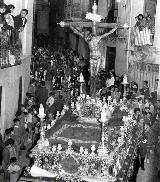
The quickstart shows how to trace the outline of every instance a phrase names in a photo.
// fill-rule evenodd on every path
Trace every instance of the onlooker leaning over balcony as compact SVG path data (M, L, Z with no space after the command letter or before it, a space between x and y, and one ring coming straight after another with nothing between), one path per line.
M145 17L141 14L139 14L137 20L138 18L138 20L135 25L135 31L134 29L135 39L135 45L139 46L148 45L152 45L151 40L150 34L150 30L148 26L147 28L147 24L146 22L147 20L149 22L148 18L149 20L148 16L146 21L146 18L147 17Z
M6 31L7 31L8 35L11 35L10 29L11 31L14 27L14 22L11 21L14 19L11 19L11 11L10 10L6 10L3 15L4 15L5 21L5 25L4 23L3 30Z
M27 9L22 9L19 15L15 16L14 21L15 38L15 43L21 44L21 40L22 40L21 36L21 32L23 31L25 26L27 22L26 15L27 17L28 11Z
M11 12L12 15L15 9L15 6L13 4L9 4L8 6L7 4L7 7ZM15 18L13 17L15 16L11 15L13 19Z
M7 11L8 9L11 13L8 15L7 22L8 25L14 28L14 16L12 15L15 9L15 6L11 4L7 5ZM14 33L13 29L11 30L10 30L9 34L10 32L10 45L12 45L13 46L15 41L14 40Z
M0 32L2 28L5 23L5 20L3 14L5 11L5 5L4 4L0 4Z

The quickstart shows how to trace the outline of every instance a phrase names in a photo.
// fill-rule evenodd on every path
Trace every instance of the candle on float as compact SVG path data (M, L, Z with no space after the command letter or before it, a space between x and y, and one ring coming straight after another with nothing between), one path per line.
M62 144L58 144L57 149L59 150L57 151L61 151L62 147Z
M68 142L68 146L71 146L72 144L72 140L69 140Z
M106 122L106 112L104 108L103 107L101 114L101 120L102 122Z
M88 101L90 97L89 96L88 94L86 97L86 98Z
M80 82L84 82L84 78L81 72L80 77Z
M91 150L93 153L96 149L94 144L92 145L91 146Z
M113 99L113 104L116 104L117 103L116 99Z
M44 108L42 104L40 104L39 113L39 115L43 116L44 114Z
M85 99L85 94L82 94L82 98Z
M80 148L80 153L81 155L84 151L84 149L82 145Z
M78 112L81 108L80 104L77 102L76 105L76 109Z
M56 116L59 117L60 113L60 111L57 111L57 112Z
M69 74L68 81L69 83L71 80L71 78Z
M71 96L73 96L73 90L71 90Z
M36 71L35 71L35 78L36 80L38 76L38 72Z
M88 155L88 149L85 149L84 152L85 155Z
M52 81L53 86L55 82L55 78L53 76Z
M123 84L128 84L127 77L127 75L124 75L123 80Z
M51 60L51 66L53 66L53 60Z
M44 81L46 80L46 75L47 71L46 69L43 73Z
M74 109L74 102L71 103L71 108Z
M108 96L108 100L111 101L112 99L112 97L110 96Z

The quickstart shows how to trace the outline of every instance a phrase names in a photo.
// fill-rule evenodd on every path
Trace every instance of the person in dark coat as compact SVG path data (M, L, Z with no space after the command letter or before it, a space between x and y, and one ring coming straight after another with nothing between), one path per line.
M15 37L15 41L16 43L19 39L19 33L23 31L25 26L27 22L26 15L27 17L28 11L27 9L22 9L19 15L15 16L14 19L14 29Z
M46 106L46 102L48 98L48 91L46 87L45 86L45 81L42 81L41 83L41 87L40 85L39 89L37 89L37 91L35 93L36 98L38 98L40 104L43 104L44 108Z
M147 153L147 137L144 137L142 142L141 142L139 146L140 160L140 165L142 170L145 170L144 165L145 158Z
M149 88L148 81L144 81L143 83L143 87L142 87L144 95L144 99L149 99L150 97L150 93Z
M10 163L10 159L13 157L16 157L17 153L16 155L16 151L14 147L14 140L10 138L10 140L9 138L6 142L6 146L4 148L2 156L3 156L3 160L2 165L4 172L5 181L7 181L9 177L9 175L7 171L7 169Z
M2 4L0 4L0 28L2 28L5 23L5 19L3 15L3 14L5 11L5 6L2 2Z
M0 127L0 165L2 165L2 161L3 159L2 155L4 147L3 136L2 138L1 129Z

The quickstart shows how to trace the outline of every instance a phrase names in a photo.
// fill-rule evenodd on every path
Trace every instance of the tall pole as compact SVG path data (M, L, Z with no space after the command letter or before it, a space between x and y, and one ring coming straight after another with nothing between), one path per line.
M126 62L127 72L128 75L128 68L129 62L130 48L131 34L131 27L129 29L128 35L127 48ZM130 13L129 26L131 26L132 26L132 19L133 5L133 1L135 0L131 0L130 3Z
M92 11L93 15L97 15L98 6L97 5L95 0L94 1L92 8ZM96 21L94 19L93 23L92 32L94 36L96 36L96 32L97 34L96 29Z

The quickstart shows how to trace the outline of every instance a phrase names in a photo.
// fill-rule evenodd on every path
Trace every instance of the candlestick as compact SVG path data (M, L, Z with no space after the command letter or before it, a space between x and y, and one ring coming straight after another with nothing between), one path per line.
M123 100L126 100L126 94L127 96L126 87L128 83L127 79L127 75L125 73L122 84L124 85L124 91L123 96Z
M106 118L107 120L106 115L105 107L102 108L101 117L101 121L102 123L106 122Z

